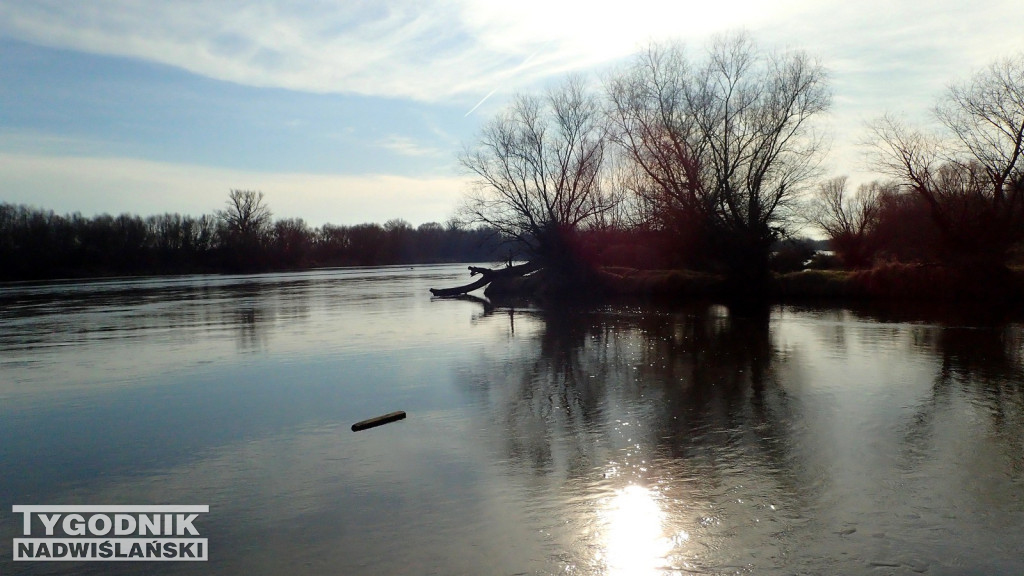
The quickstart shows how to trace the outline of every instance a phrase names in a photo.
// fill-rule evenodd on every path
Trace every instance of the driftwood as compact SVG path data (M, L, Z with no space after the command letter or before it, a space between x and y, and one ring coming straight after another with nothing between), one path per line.
M353 432L364 430L406 418L406 413L403 411L398 411L361 421L351 426Z
M486 286L496 280L520 276L539 270L541 266L532 262L499 269L490 269L473 266L468 267L473 277L480 274L481 278L469 284L457 287L441 289L430 288L430 292L436 297L456 297Z

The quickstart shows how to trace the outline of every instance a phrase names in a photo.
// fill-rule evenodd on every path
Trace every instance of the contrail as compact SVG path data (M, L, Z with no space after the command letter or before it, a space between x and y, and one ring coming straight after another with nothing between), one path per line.
M477 109L497 91L497 87L485 96L463 116L467 117ZM525 67L539 52L534 52L527 57L524 61L513 70L512 74L514 74Z
M497 91L498 88L494 89L485 96L474 106L463 116L467 117L471 114L478 108Z

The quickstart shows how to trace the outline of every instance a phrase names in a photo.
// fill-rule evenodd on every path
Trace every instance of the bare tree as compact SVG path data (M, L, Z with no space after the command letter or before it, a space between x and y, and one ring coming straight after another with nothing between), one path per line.
M270 230L271 224L271 212L268 206L263 202L264 194L256 191L232 189L226 202L226 209L217 211L217 216L226 229L229 236L235 240L245 243L257 243L263 240Z
M1024 238L1024 142L1024 55L992 64L965 83L952 85L933 112L943 130L932 136L889 115L871 125L875 165L928 204L934 222L941 234L941 254L949 263L972 267L1004 268L1009 248Z
M652 46L608 84L614 138L652 182L645 189L667 220L694 220L693 215L698 214L730 275L746 280L767 278L770 250L787 221L787 210L806 184L816 175L817 157L823 146L810 121L830 106L830 96L823 68L802 52L763 53L747 35L721 36L711 43L702 62L689 60L680 46Z
M662 206L656 199L658 195L652 190L653 182L638 165L622 154L614 154L609 180L612 189L616 191L617 201L614 207L606 217L609 228L637 231L655 231L664 229L666 223L661 210Z
M1008 182L1015 176L1019 178L1021 157L1024 152L1024 53L1013 59L1006 59L995 63L965 84L951 86L944 100L935 110L936 117L953 135L956 143L951 161L961 164L964 159L978 166L992 191L992 201L1004 202Z
M516 97L510 106L485 126L478 141L461 154L460 162L475 178L473 191L468 197L462 209L464 220L489 225L522 244L532 256L548 264L569 265L568 243L572 234L611 208L614 203L603 187L606 140L599 103L586 89L584 81L578 77L571 77L541 97L522 95Z
M870 236L879 221L883 198L897 193L898 187L892 183L881 183L877 181L861 185L855 194L850 194L847 188L847 177L841 176L826 181L820 184L808 205L806 211L809 222L828 235L832 248L847 267L857 268L870 265L874 248L870 243Z

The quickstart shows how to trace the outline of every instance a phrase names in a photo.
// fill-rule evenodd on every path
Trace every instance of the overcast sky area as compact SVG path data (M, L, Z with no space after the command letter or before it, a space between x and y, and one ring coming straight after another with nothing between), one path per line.
M856 184L873 178L863 159L864 123L889 111L926 123L931 108L949 83L963 80L995 60L1024 52L1024 3L1020 0L847 1L825 0L763 1L759 0L584 2L521 0L513 3L460 0L293 1L0 0L0 202L26 204L63 213L204 214L222 208L230 188L262 190L276 218L299 217L316 226L405 219L414 224L449 219L468 184L456 161L458 153L516 92L537 92L573 71L588 74L595 84L651 41L679 40L697 57L711 35L746 30L763 49L801 49L818 58L829 72L834 101L831 113L821 122L832 143L824 165L826 175L848 174Z

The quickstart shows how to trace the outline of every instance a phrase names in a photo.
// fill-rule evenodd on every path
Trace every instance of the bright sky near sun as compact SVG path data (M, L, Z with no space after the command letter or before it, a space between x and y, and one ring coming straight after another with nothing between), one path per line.
M230 188L263 190L275 217L301 217L311 224L346 224L402 218L414 224L449 219L468 184L456 161L457 153L517 91L538 91L572 71L590 74L595 83L649 41L679 40L697 55L711 35L745 29L764 48L800 48L818 57L830 73L835 103L824 123L833 143L824 167L829 175L849 174L855 181L871 179L857 144L865 137L864 122L890 111L923 121L943 89L996 59L1024 52L1024 1L913 0L758 0L587 2L552 0L487 1L453 0L293 1L0 0L0 201L68 212L151 215L170 211L197 216L221 208Z

